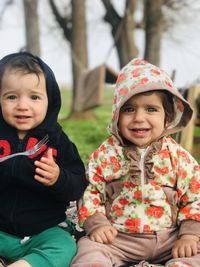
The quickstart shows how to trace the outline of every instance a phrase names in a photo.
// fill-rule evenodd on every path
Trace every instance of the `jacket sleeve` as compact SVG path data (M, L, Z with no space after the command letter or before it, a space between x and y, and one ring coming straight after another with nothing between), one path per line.
M177 150L177 154L179 161L179 167L177 171L177 187L179 199L179 207L178 220L178 224L180 224L180 228L179 235L189 234L193 234L199 236L200 236L200 169L198 164L194 158L186 151L183 149L179 149L181 150Z
M101 225L110 225L110 223L106 216L107 214L107 206L108 202L107 195L108 185L112 182L118 180L127 173L128 167L124 158L124 154L122 152L123 148L119 145L119 141L111 136L89 157L89 162L86 173L89 184L84 192L83 196L79 202L79 220L80 226L85 228L86 232L88 233Z
M80 226L85 228L85 229L88 234L87 230L92 229L93 229L93 224L94 222L97 227L97 221L95 222L95 221L96 216L97 217L102 219L98 220L98 225L99 227L99 223L107 221L106 216L105 204L106 198L105 192L106 190L106 183L103 178L101 174L101 168L100 166L96 167L93 165L94 161L93 154L90 158L90 161L88 165L87 172L87 179L89 180L89 184L86 189L80 201L79 202L79 220Z
M60 168L60 174L57 181L54 185L50 187L50 189L57 199L63 201L67 202L77 200L81 197L87 185L85 174L85 168L83 163L80 157L77 149L75 145L69 140L67 136L63 133L61 136L60 144L58 148L57 157L57 163Z

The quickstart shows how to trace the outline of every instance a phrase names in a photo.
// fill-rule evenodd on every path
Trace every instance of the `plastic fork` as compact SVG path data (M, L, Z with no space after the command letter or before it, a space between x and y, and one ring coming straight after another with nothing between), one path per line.
M0 163L11 158L18 156L29 156L34 154L44 145L49 141L49 137L47 134L43 139L38 142L35 146L30 149L26 151L16 153L0 158Z

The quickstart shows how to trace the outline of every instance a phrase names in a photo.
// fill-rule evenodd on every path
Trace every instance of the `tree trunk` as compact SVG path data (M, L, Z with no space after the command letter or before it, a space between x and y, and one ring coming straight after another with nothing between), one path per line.
M83 101L84 96L88 94L85 93L85 83L87 83L88 62L87 45L86 23L85 12L85 0L71 0L72 14L64 17L60 13L55 3L53 0L49 0L49 3L57 21L62 29L65 39L69 41L71 49L72 74L73 80L72 102L70 114L66 118L84 118L94 118L94 110L86 110L84 106L85 101Z
M40 49L39 26L39 22L37 10L38 6L38 2L37 0L31 1L33 0L23 0L24 6L25 25L26 45L26 51L28 51L36 55L40 56Z
M72 112L79 112L84 110L84 107L81 106L81 99L83 94L84 94L83 90L85 89L80 86L80 83L82 83L81 77L84 71L88 68L87 51L87 40L86 29L85 6L85 0L73 0L71 1L72 7L72 26L73 24L71 35L71 42L72 58L71 56L72 61L73 83L73 95L72 108Z
M161 41L163 29L163 19L162 10L163 0L158 0L154 1L150 0L146 0L144 8L145 10L145 53L144 58L153 64L157 65L158 66L160 65L160 61Z
M135 23L133 17L136 8L137 0L127 0L124 15L125 16L121 17L119 15L114 8L110 0L102 0L102 4L103 3L106 10L106 14L104 19L111 25L112 29L112 35L114 40L118 55L120 64L120 67L123 67L130 60L138 55L138 49L135 43L134 34L135 27Z

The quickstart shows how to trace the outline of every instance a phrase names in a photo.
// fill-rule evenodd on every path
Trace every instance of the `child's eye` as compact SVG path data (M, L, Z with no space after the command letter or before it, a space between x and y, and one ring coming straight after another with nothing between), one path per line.
M35 95L32 95L31 98L32 100L36 100L39 99L39 96Z
M133 112L136 110L131 106L125 106L121 108L121 111L124 112L131 113L129 112Z
M156 108L152 107L148 107L147 110L149 112L156 112L158 110Z
M16 99L16 96L14 95L10 95L6 97L8 98L6 99L12 100Z

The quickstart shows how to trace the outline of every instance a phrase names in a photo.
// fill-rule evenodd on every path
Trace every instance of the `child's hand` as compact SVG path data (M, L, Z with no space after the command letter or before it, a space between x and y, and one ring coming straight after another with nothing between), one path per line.
M118 232L117 231L113 226L105 225L107 226L101 226L93 231L90 235L90 239L93 241L106 244L112 243L117 235Z
M41 161L35 161L35 166L37 167L35 170L36 173L34 177L36 180L47 186L49 186L53 185L57 181L60 171L59 167L55 162L53 158L52 149L49 149L47 152L47 157L43 157L39 160Z
M172 250L172 254L173 258L184 257L190 257L197 254L197 243L199 240L199 238L197 236L193 235L182 235L181 238L176 241L174 246Z

